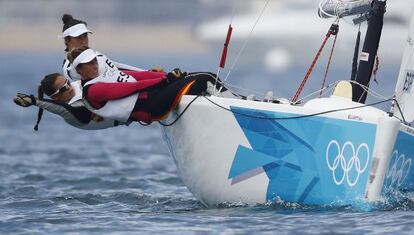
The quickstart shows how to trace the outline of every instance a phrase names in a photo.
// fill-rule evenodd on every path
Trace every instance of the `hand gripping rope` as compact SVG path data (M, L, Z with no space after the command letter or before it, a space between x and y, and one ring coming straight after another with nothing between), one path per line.
M292 100L292 103L296 103L305 85L315 66L327 42L331 35L337 35L339 31L339 26L336 22L331 25L331 26L325 37L325 38L311 65L307 71L307 72L299 87L294 96ZM329 63L327 68L328 70L329 68ZM333 50L331 53L331 57L332 56ZM326 74L327 76L327 71Z

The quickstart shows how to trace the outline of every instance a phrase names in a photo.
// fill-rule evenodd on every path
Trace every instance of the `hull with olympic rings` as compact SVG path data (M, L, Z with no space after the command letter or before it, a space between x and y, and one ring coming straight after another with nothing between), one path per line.
M378 124L379 119L388 114L373 107L357 107L362 105L340 97L334 97L311 100L302 106L295 106L288 104L279 104L215 97L204 97L184 96L178 108L170 116L166 122L173 121L191 103L179 120L172 126L162 128L164 138L184 183L199 201L208 207L223 203L241 203L252 204L272 202L279 199L288 202L323 205L335 203L342 205L365 201L368 183L373 162ZM406 169L411 163L406 160L410 152L396 160L396 166L385 167L382 173L384 184L391 180L392 186L411 179L411 173L405 177L405 172L401 175L399 169ZM406 136L399 133L395 140L414 141L412 135ZM390 151L400 149L398 144L390 143ZM391 156L401 156L399 151ZM394 164L392 159L389 164Z
M382 192L386 193L388 192L397 190L402 191L407 191L411 192L414 191L414 171L413 167L414 161L414 129L408 126L402 126L397 136L396 144L394 146L390 160L390 164L388 166L388 170L385 176L383 188Z

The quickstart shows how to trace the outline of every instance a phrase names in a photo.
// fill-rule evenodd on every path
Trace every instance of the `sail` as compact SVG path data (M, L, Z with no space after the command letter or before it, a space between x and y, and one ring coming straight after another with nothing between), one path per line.
M414 121L414 91L413 87L414 75L414 13L411 19L411 21L409 32L403 57L399 76L395 91L396 98L402 110L405 120L410 123ZM402 118L402 116L398 110L395 110L395 115L400 118Z
M371 9L371 6L372 0L360 0L358 1L350 1L346 2L342 1L322 1L319 9L318 14L321 18L343 17L355 15L358 15L366 13Z

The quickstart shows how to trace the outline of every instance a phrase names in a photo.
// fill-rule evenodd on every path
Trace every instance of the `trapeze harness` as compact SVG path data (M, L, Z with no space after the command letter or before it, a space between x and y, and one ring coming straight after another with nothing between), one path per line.
M100 117L86 109L82 101L82 89L80 81L72 82L71 85L74 89L76 95L67 103L59 103L49 99L38 99L35 105L50 112L58 115L62 117L66 123L77 128L87 130L93 130L104 129L114 127L120 125L127 124L121 122L112 120L105 118Z

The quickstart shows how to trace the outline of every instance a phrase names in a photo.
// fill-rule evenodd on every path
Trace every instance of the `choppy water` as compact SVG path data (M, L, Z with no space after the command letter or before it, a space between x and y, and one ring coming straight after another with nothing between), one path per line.
M250 234L254 233L281 234L298 234L302 233L319 234L347 233L360 234L411 234L414 230L414 195L409 193L398 196L374 206L374 210L368 210L352 207L337 207L333 205L318 207L277 202L267 205L248 206L240 205L219 205L215 208L205 208L191 195L178 176L176 168L163 143L159 128L155 125L144 127L134 124L128 127L122 127L99 131L82 131L69 127L57 117L46 114L37 133L32 130L37 110L33 108L24 109L14 105L11 100L16 91L34 92L36 85L44 73L53 72L60 62L60 55L42 55L34 61L34 56L20 55L0 55L1 82L0 105L0 234L60 234L64 233L77 234L128 234L132 233L183 234L199 233L204 234ZM176 62L187 65L189 69L197 69L206 60L198 57ZM292 71L289 76L297 76ZM171 58L163 58L167 61Z

